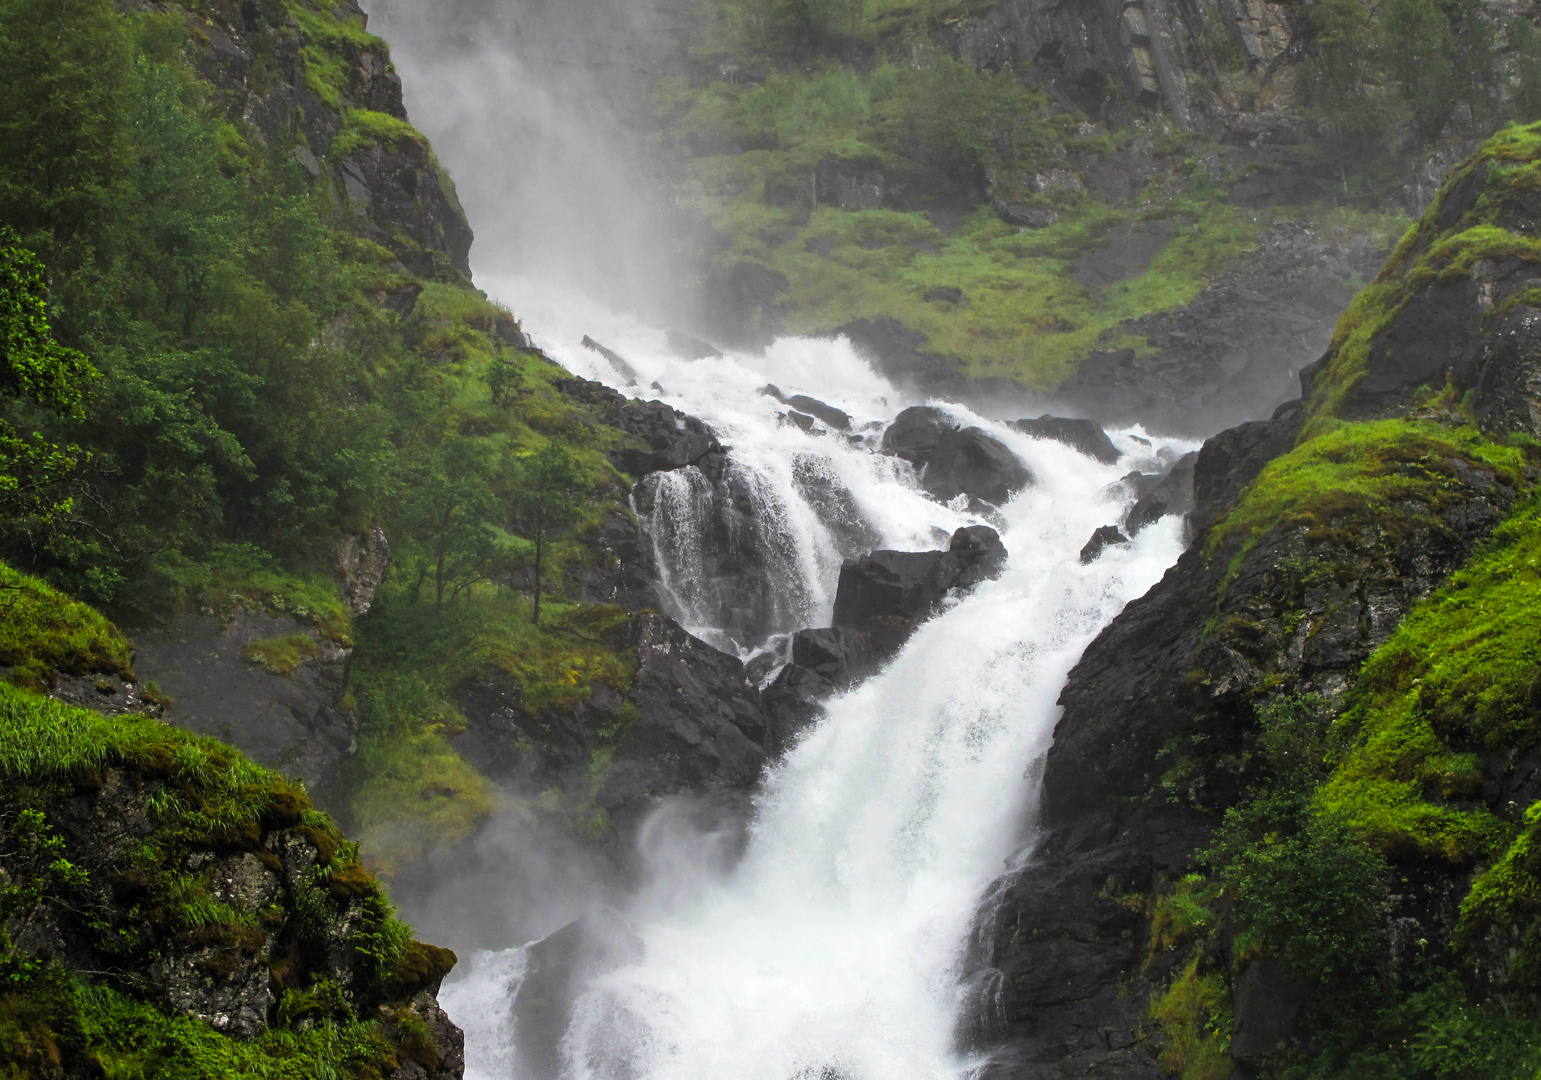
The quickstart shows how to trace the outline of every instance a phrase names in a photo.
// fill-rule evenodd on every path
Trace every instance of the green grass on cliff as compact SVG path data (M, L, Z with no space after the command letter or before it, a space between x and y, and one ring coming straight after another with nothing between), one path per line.
M510 751L538 754L539 728L589 698L597 684L623 695L631 689L635 660L605 637L626 617L620 608L553 603L544 606L540 628L530 623L531 603L520 594L485 586L437 614L416 603L398 586L386 590L362 632L351 683L365 726L356 768L360 780L350 811L367 842L370 860L387 872L434 846L464 840L501 802L493 787L454 751L454 738L465 730L465 720L455 702L456 690L470 678L491 678L514 688L533 735ZM601 742L619 737L617 730L592 733Z
M1528 751L1541 735L1541 510L1533 502L1502 525L1486 548L1409 614L1393 635L1366 663L1340 722L1354 741L1321 793L1325 805L1347 817L1358 831L1381 850L1464 861L1498 855L1513 833L1514 823L1494 816L1481 803L1484 758Z
M1053 388L1071 372L1079 359L1099 348L1144 347L1143 339L1124 341L1116 332L1121 321L1193 301L1212 274L1254 246L1256 216L1228 205L1200 167L1178 168L1176 185L1154 184L1130 206L1118 207L1069 187L1034 193L1031 186L1057 166L1064 146L1109 139L1106 135L1081 135L1075 117L1050 111L1045 97L1009 73L981 74L945 55L928 53L923 64L882 64L866 75L837 63L778 73L752 87L717 80L694 88L681 78L659 80L656 107L682 145L698 149L683 200L705 217L730 245L713 255L719 266L746 259L784 273L790 284L788 331L824 333L856 318L893 317L928 336L931 350L960 358L970 376L1008 376L1036 388ZM1041 230L1012 227L986 206L942 231L928 213L818 207L804 224L794 210L772 205L809 186L819 164L884 168L890 177L982 168L994 175L996 195L1058 215L1058 220ZM1089 289L1072 277L1078 257L1104 244L1112 228L1155 219L1171 223L1170 238L1147 267L1102 289ZM934 287L963 289L961 303L923 299Z
M219 743L135 714L109 718L0 683L0 862L0 912L6 919L34 917L37 906L58 905L108 971L74 972L20 946L0 920L0 1064L13 1076L93 1075L114 1078L384 1076L421 1051L406 1019L374 1004L411 991L427 970L443 972L449 954L411 941L411 929L396 919L378 884L329 818L313 809L304 790ZM278 1027L250 1041L224 1036L202 1022L170 1013L133 990L159 949L194 951L214 964L265 949L270 936L282 944L272 957L274 978L284 987ZM280 863L261 846L264 833L291 831L315 847L321 860L303 894L252 914L217 900L209 874L189 871L219 853L250 851L275 870ZM123 851L80 853L49 824L60 801L92 793L129 802L143 824ZM299 979L315 950L345 950L358 972L348 996L322 975ZM121 770L128 782L105 794L109 770ZM111 875L112 889L95 889L90 873Z
M0 563L0 664L11 666L10 681L36 689L52 684L56 670L75 675L93 674L126 675L131 673L132 648L115 626L95 610L58 592L36 578Z
M1510 125L1487 140L1478 152L1451 172L1440 193L1423 217L1407 232L1374 282L1355 299L1334 329L1329 366L1316 381L1310 403L1312 418L1302 435L1307 438L1331 424L1353 388L1363 379L1376 335L1389 326L1401 308L1430 283L1467 277L1479 259L1515 259L1541 265L1541 240L1510 231L1500 223L1503 213L1529 213L1517 205L1541 187L1541 123L1526 126ZM1441 218L1449 215L1447 205L1468 178L1485 171L1481 194L1474 204L1442 226ZM1503 306L1488 313L1488 319L1503 312Z
M1264 533L1304 526L1317 538L1336 532L1351 532L1368 526L1405 531L1408 526L1438 514L1453 493L1464 489L1453 460L1484 469L1515 491L1525 486L1522 470L1528 461L1526 449L1491 442L1472 427L1451 427L1432 420L1398 419L1335 425L1268 464L1233 507L1209 531L1204 540L1205 553L1212 555L1240 539L1239 559Z

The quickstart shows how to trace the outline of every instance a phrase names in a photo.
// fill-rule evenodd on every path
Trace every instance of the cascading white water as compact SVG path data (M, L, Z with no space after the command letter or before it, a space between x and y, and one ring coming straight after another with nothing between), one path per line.
M1008 567L920 629L885 671L828 704L824 718L772 769L757 800L748 848L732 870L656 868L669 889L644 891L625 912L644 946L640 961L599 977L578 1002L561 1052L574 1080L910 1080L961 1076L969 1066L953 1051L961 945L982 892L1032 830L1037 770L1051 741L1062 681L1088 642L1125 604L1153 585L1182 549L1181 523L1169 517L1084 567L1078 551L1095 528L1117 520L1128 497L1114 483L1121 474L1186 446L1142 444L1128 433L1115 439L1127 457L1112 467L947 406L1005 442L1033 470L1038 482L1000 510ZM832 433L813 435L777 420L781 405L757 392L764 382L819 397L878 429L907 403L841 342L781 340L761 356L690 362L670 357L659 335L598 311L541 310L537 292L510 287L542 346L569 369L616 385L621 380L600 355L575 347L585 331L616 350L672 404L708 422L770 495L764 525L792 555L788 594L802 593L796 626L827 626L844 542L810 498L809 469L838 484L848 511L877 546L928 550L969 517L924 497L906 466ZM467 1030L468 1078L515 1080L508 1011L522 950L474 957L469 976L445 988L444 1006ZM691 522L661 518L660 539L674 571L689 574ZM667 480L657 504L687 515L694 479ZM712 620L676 583L683 615L699 624Z

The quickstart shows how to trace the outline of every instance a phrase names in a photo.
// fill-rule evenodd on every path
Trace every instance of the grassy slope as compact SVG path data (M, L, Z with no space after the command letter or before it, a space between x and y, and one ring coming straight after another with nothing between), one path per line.
M666 78L655 89L656 105L671 137L687 148L702 148L680 197L724 236L726 246L712 255L716 267L747 259L782 272L790 283L788 330L825 332L856 318L890 316L926 334L933 350L960 358L970 376L1008 376L1036 388L1056 387L1085 355L1099 348L1148 347L1142 338L1119 336L1122 320L1182 306L1196 297L1210 277L1255 245L1258 215L1229 205L1219 185L1231 179L1200 158L1212 147L1161 122L1106 133L1079 116L1053 111L1044 96L1009 73L979 74L924 44L927 27L963 14L965 5L870 5L858 32L881 60L866 73L832 60L788 65L758 85ZM958 173L980 168L994 176L996 196L1059 216L1044 229L1018 229L983 206L952 232L940 232L927 213L816 208L805 224L793 210L771 205L775 193L809 185L814 166L838 161L880 164L892 179L938 166ZM1032 177L1068 168L1067 153L1116 153L1138 138L1154 154L1159 169L1129 204L1113 204L1098 195L1060 187L1034 194ZM1077 257L1104 244L1112 229L1148 221L1169 221L1177 227L1145 271L1097 291L1072 278ZM719 65L765 49L739 19L739 29L700 33L694 58ZM1392 240L1407 223L1389 214L1347 214L1319 206L1310 212L1327 227ZM927 290L940 286L963 289L963 304L923 300Z

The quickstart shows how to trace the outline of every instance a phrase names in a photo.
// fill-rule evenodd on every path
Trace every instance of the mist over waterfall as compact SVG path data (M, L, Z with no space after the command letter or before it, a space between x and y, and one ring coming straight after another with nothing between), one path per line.
M473 256L479 287L517 313L532 341L568 370L633 397L656 398L706 423L728 451L720 478L691 466L650 475L633 494L666 613L703 640L775 674L795 630L830 626L842 563L877 549L935 551L960 527L986 523L999 531L1009 555L1003 575L949 600L877 674L827 702L822 717L764 772L742 842L733 828L665 800L637 831L638 872L622 888L593 886L587 906L567 881L548 930L583 913L607 944L574 968L571 1008L555 1012L562 1030L537 1054L513 1003L530 969L530 943L514 939L466 958L440 1000L466 1034L467 1076L485 1080L643 1080L905 1080L966 1076L973 1063L957 1035L964 941L989 882L1032 848L1040 768L1053 736L1060 686L1089 640L1178 557L1184 543L1181 518L1169 515L1085 565L1079 557L1088 535L1124 514L1135 493L1118 480L1132 470L1159 471L1192 447L1136 430L1111 433L1122 457L1111 465L890 383L844 340L781 338L762 351L686 360L664 321L677 316L680 277L653 241L667 226L632 167L647 148L614 100L631 77L623 58L668 29L650 5L437 5L377 0L374 29L389 38L412 90L407 103L453 169L480 236ZM880 452L883 431L906 406L929 403L1000 440L1037 480L1000 508L928 496L908 462ZM849 418L832 427L782 403L803 394ZM474 904L492 910L515 899L483 887Z

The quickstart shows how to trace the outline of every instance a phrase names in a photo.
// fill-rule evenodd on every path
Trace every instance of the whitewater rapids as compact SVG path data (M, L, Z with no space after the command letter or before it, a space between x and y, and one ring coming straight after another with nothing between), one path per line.
M1131 469L1153 470L1193 447L1134 431L1112 433L1123 459L1107 466L1054 442L1033 439L949 403L933 402L1000 439L1028 465L1038 481L1001 509L997 524L1010 555L1004 572L923 625L884 671L827 704L826 716L766 773L742 859L726 873L665 862L623 912L643 944L641 961L599 977L581 997L562 1045L565 1072L576 1080L924 1080L963 1077L975 1063L956 1052L953 1035L961 1000L958 968L969 923L988 884L1032 838L1041 767L1059 714L1055 699L1084 646L1132 599L1147 591L1182 552L1181 519L1169 516L1084 567L1078 553L1095 528L1118 521L1132 496L1115 482ZM942 547L953 528L981 520L925 497L908 466L873 452L882 427L912 401L878 375L842 341L782 339L761 355L686 362L670 354L662 333L558 296L545 303L530 282L483 283L515 304L541 347L570 370L639 396L659 398L713 426L737 465L754 474L763 514L786 554L784 630L829 625L845 537L828 527L798 488L795 464L812 457L848 491L877 547L922 550ZM525 969L523 948L471 957L468 974L444 988L440 1001L466 1033L468 1079L517 1080L510 1002ZM808 433L780 419L786 408L758 391L767 382L845 409L862 440ZM722 641L713 613L682 584L692 578L689 543L662 543L659 549L674 615L700 635ZM620 353L638 374L635 387L599 354L578 345L585 333ZM690 521L671 520L651 532L689 537ZM676 500L659 513L688 514L689 500ZM746 657L764 643L735 642Z

